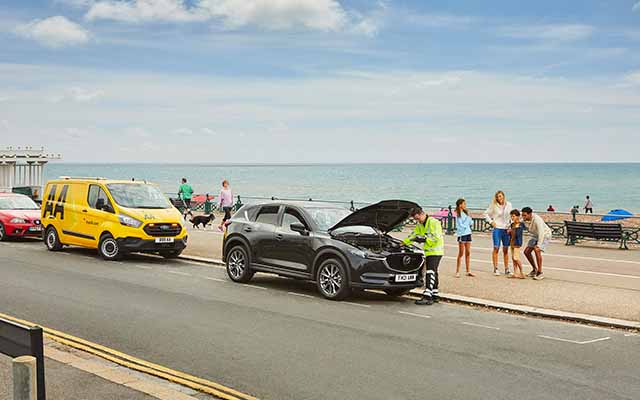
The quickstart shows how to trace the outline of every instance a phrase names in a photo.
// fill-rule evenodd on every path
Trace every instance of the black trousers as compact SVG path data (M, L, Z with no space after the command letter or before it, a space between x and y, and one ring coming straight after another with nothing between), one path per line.
M426 266L425 281L425 288L422 296L429 297L438 297L439 293L439 279L438 268L442 258L441 254L436 256L427 256L425 262Z
M231 219L232 215L231 216L232 207L227 207L226 205L223 209L224 213L223 222L228 220Z

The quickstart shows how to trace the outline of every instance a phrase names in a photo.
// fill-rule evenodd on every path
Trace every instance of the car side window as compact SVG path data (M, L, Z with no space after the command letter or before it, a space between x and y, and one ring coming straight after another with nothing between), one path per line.
M261 223L275 225L277 224L277 220L279 208L279 206L263 206L258 213L256 218L256 222Z
M88 195L88 203L91 208L98 209L97 205L101 202L102 204L111 206L110 200L105 192L100 186L96 185L90 185Z
M284 215L282 225L283 229L291 231L290 226L292 224L298 223L304 225L308 230L308 225L304 221L304 220L297 211L293 209L287 208Z

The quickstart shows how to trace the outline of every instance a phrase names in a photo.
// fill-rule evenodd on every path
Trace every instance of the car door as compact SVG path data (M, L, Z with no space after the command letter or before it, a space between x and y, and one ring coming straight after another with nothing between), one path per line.
M278 220L280 205L263 205L257 213L256 217L253 224L244 228L248 237L251 236L250 241L252 244L252 262L264 265L275 266L277 265L276 251L277 243L275 236L275 231ZM249 227L249 231L245 230Z
M281 223L276 229L275 235L277 244L275 257L281 267L298 271L309 271L313 256L312 239L311 233L307 222L299 211L292 207L284 207L283 215L281 219ZM307 233L302 233L291 230L290 226L296 224L301 224L307 228Z

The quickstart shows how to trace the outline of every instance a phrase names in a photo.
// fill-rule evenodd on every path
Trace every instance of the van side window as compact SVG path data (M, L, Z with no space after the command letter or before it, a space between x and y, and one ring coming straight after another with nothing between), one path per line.
M88 195L88 203L91 208L98 209L97 204L101 203L105 205L111 205L110 201L104 190L100 186L96 185L90 185Z
M279 208L279 206L263 206L260 210L256 218L256 222L261 223L275 225L277 224L277 219Z

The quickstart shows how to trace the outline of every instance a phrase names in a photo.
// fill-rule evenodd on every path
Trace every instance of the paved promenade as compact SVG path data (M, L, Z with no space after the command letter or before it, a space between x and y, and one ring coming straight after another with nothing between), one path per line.
M637 246L628 251L618 250L616 245L601 245L593 242L572 246L565 246L563 240L554 240L544 257L545 281L508 279L504 276L494 277L491 259L492 244L489 235L474 234L471 269L476 274L476 278L454 278L457 247L454 236L446 236L445 258L440 269L440 287L442 292L508 303L636 321L640 321L640 272L640 250ZM222 234L209 228L205 231L192 230L185 254L217 259L221 258ZM531 270L522 254L526 274ZM500 255L500 269L503 269Z

